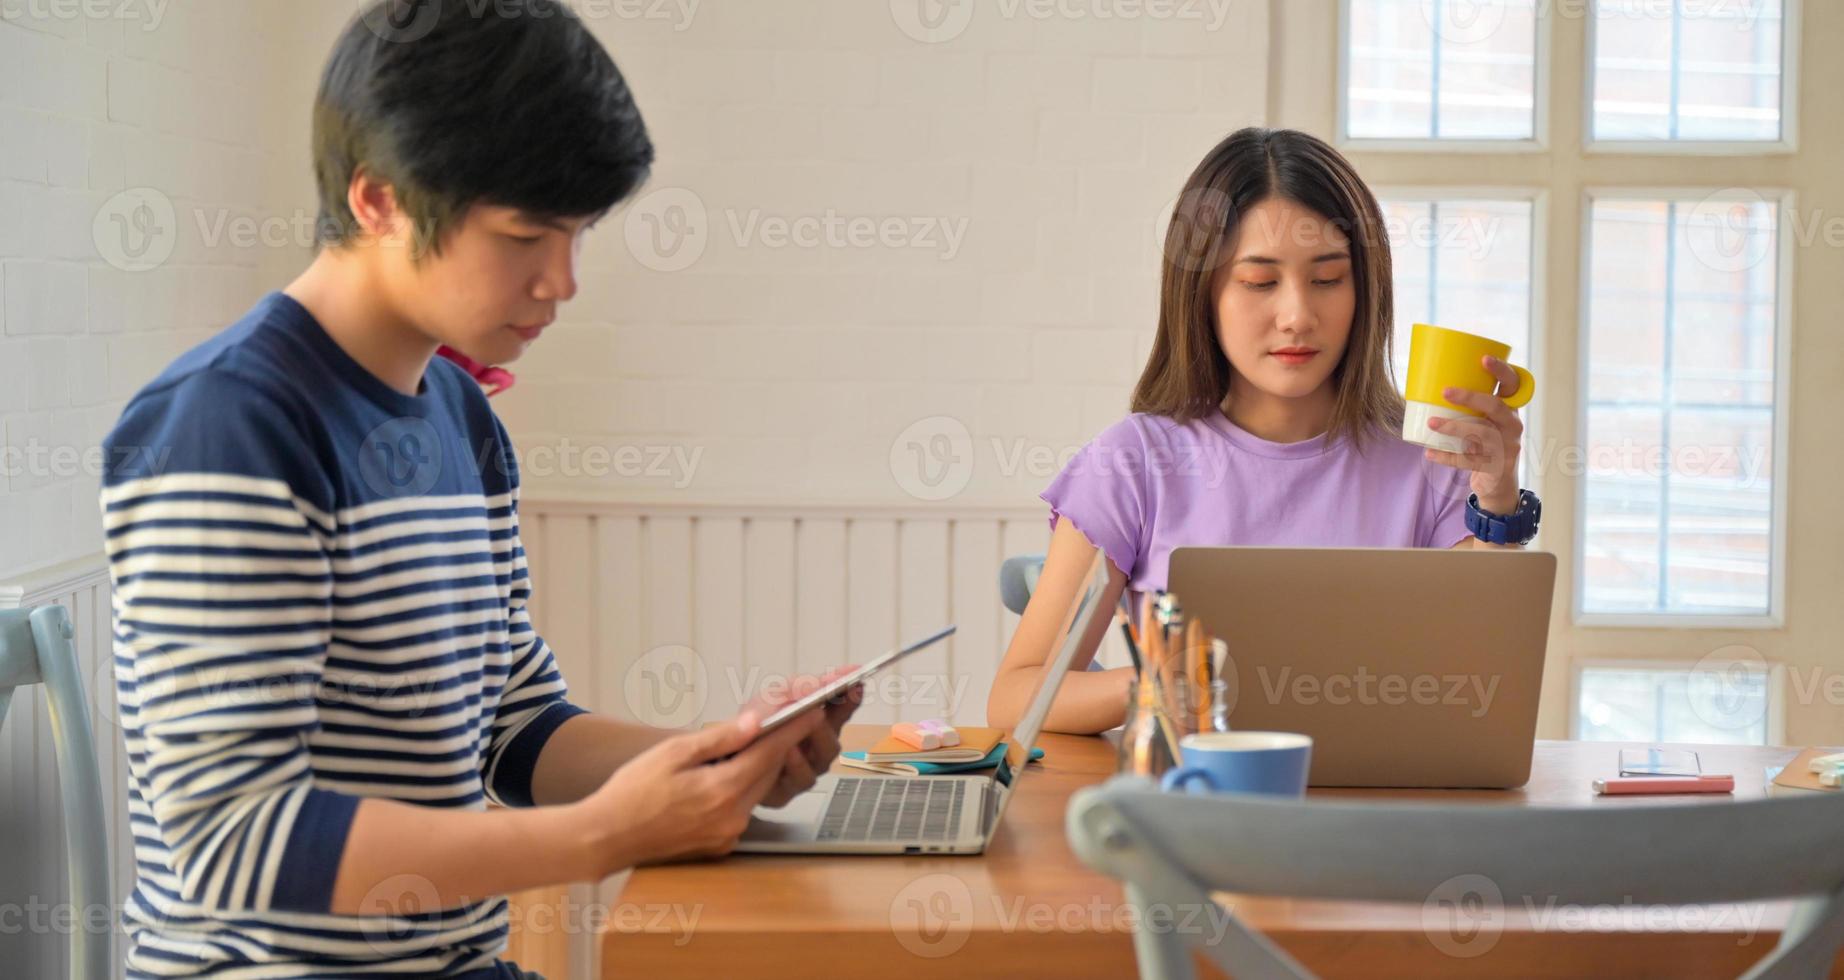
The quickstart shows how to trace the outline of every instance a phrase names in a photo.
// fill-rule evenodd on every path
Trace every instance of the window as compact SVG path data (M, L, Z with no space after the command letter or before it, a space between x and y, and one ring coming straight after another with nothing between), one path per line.
M1573 737L1581 740L1761 745L1778 743L1783 737L1778 694L1780 680L1757 653L1744 647L1745 653L1730 656L1720 651L1694 665L1662 666L1654 662L1587 663L1577 670Z
M1783 388L1778 203L1749 192L1731 192L1701 198L1596 196L1588 209L1583 404L1585 445L1578 543L1577 608L1581 614L1684 614L1765 618L1777 614L1776 451Z
M1798 92L1835 92L1839 69L1824 42L1844 32L1844 3L1801 0L1340 0L1339 5L1276 3L1271 123L1331 134L1383 202L1392 226L1398 336L1421 319L1507 339L1538 377L1537 397L1526 409L1522 483L1545 498L1544 532L1534 546L1555 553L1571 614L1552 627L1553 648L1573 658L1570 732L1593 738L1761 740L1758 722L1738 734L1699 730L1694 670L1666 658L1712 629L1746 629L1785 673L1824 659L1823 596L1791 609L1788 569L1813 567L1807 551L1789 552L1792 494L1818 509L1830 487L1821 416L1791 432L1791 359L1825 357L1836 257L1844 221L1824 202L1838 165L1823 149L1844 143L1844 115L1823 104L1804 112ZM1480 254L1455 226L1459 209L1499 217L1496 246ZM1582 680L1582 657L1651 657L1612 665ZM1416 224L1460 237L1458 246L1396 232ZM1779 697L1771 672L1765 691L1734 686L1728 701ZM1765 738L1777 742L1771 709ZM1573 103L1551 113L1553 96ZM1328 34L1339 56L1324 57Z
M1787 0L1597 0L1592 25L1592 65L1590 85L1590 139L1603 142L1678 141L1771 143L1788 141L1785 106L1790 99Z
M1400 189L1379 192L1392 247L1396 341L1392 369L1398 386L1406 376L1411 326L1418 322L1463 330L1510 344L1512 361L1530 368L1539 378L1538 396L1520 412L1527 426L1526 445L1533 445L1531 423L1540 416L1543 370L1534 361L1531 337L1533 298L1534 199L1468 197L1445 191L1432 193ZM1521 458L1523 486L1533 486L1532 453L1526 451Z
M1344 0L1345 33L1342 136L1349 140L1533 141L1539 138L1539 23L1535 0L1499 0L1490 4L1472 0Z

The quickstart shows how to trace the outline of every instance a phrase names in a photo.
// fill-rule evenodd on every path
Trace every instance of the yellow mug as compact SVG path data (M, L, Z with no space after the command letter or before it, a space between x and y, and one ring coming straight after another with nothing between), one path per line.
M1488 355L1507 362L1510 346L1484 337L1416 322L1412 329L1405 395L1406 407L1402 435L1406 441L1440 450L1462 453L1466 448L1462 439L1427 427L1431 418L1481 417L1483 413L1455 405L1442 396L1443 388L1452 387L1492 394L1498 383L1497 377L1483 366L1482 359ZM1510 409L1519 409L1530 401L1535 389L1535 378L1525 367L1510 365L1520 378L1517 392L1503 400Z

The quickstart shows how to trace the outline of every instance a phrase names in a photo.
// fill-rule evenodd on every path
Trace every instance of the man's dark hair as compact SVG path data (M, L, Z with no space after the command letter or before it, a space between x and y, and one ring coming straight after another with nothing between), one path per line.
M604 214L638 188L648 175L655 153L633 96L611 57L571 9L556 0L380 0L355 18L336 43L322 79L313 114L314 165L319 197L318 237L321 244L349 245L361 230L347 203L351 178L360 167L393 186L397 202L414 224L418 259L427 251L439 254L442 240L475 202L517 208L543 220Z

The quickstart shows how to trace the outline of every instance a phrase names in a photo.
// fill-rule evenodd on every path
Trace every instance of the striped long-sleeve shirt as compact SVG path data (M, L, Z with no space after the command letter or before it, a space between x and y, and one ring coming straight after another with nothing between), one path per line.
M415 397L394 390L349 357L300 304L279 293L269 296L232 328L184 355L134 398L106 442L102 506L113 591L114 662L129 763L129 803L138 881L124 914L130 977L494 976L507 933L507 903L491 895L465 908L431 911L414 879L389 884L402 915L360 918L329 914L331 891L358 799L378 796L436 808L530 804L531 772L549 734L575 713L551 654L528 620L529 577L517 526L518 470L507 436L475 383L454 365L436 358Z

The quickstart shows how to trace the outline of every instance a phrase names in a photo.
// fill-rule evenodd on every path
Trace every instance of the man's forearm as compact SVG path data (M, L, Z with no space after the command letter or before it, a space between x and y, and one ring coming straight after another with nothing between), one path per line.
M337 915L395 915L450 909L521 890L576 881L596 880L604 873L596 844L573 808L490 809L482 811L419 806L371 797L360 802L349 831L334 886L330 912Z
M586 797L602 786L616 770L641 753L678 732L646 726L592 713L573 717L558 727L544 744L532 775L531 787L532 801L539 806L573 803Z

